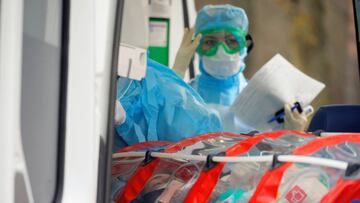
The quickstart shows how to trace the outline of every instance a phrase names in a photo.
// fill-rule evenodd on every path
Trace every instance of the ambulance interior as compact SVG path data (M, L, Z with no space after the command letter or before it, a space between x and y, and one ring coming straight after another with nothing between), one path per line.
M359 6L357 1L348 1L344 2L328 1L324 2L316 1L230 1L203 0L205 1L182 1L182 6L177 7L178 11L173 10L178 2L174 1L169 4L157 5L156 1L152 1L149 7L149 58L167 66L173 67L176 54L179 48L184 27L193 27L197 11L209 4L224 4L228 3L245 9L249 19L249 31L254 41L254 47L245 60L246 64L244 75L249 79L273 56L278 52L304 73L326 85L325 89L320 93L312 103L315 113L311 117L306 129L309 132L317 132L324 135L335 133L360 132L360 107L359 74L358 35L356 14L354 12L359 11L352 5ZM189 82L194 79L199 72L199 57L195 55L185 75L185 81ZM165 202L169 201L164 193L156 201ZM116 147L117 136L121 136L115 131L114 143ZM176 188L176 183L171 182L168 186ZM164 12L159 12L162 7ZM182 12L179 16L177 12ZM170 192L170 196L175 194ZM187 9L183 10L185 5Z
M301 1L252 2L242 1L198 1L162 3L155 1L148 5L149 29L127 32L123 29L128 29L127 14L125 9L121 42L141 47L148 47L148 58L173 68L176 55L181 43L182 36L185 27L193 27L196 19L196 12L208 4L224 4L228 3L243 8L247 13L249 21L249 31L254 41L254 47L245 59L246 67L244 72L245 78L249 80L269 59L277 53L281 54L296 67L309 76L327 85L311 104L316 111L320 109L322 117L324 112L333 113L338 117L341 112L357 112L357 108L344 105L358 104L360 100L360 93L358 89L360 84L358 64L356 22L354 13L353 2L341 3L331 2L325 3ZM183 79L188 82L194 79L199 73L199 57L196 53ZM334 126L323 131L340 132L342 127ZM311 132L326 126L318 126L320 121L314 121ZM132 25L144 23L137 19L128 21ZM126 75L130 69L119 70L120 74ZM140 36L149 31L149 37ZM337 104L345 107L329 107ZM126 57L122 58L120 53L119 61ZM135 19L131 15L128 19Z
M114 196L118 188L114 188L111 175L113 161L112 154L130 145L121 139L122 135L117 132L115 121L118 78L122 77L138 81L145 77L147 68L146 57L172 68L179 49L185 28L194 26L197 13L202 7L211 4L229 4L243 8L247 13L249 21L249 30L254 42L254 47L245 59L246 67L244 71L245 78L249 79L268 61L278 52L302 72L327 85L311 104L315 112L309 120L307 131L312 132L321 130L320 134L343 133L360 133L360 111L359 46L360 0L339 1L335 0L319 1L309 0L274 0L270 1L256 0L152 0L146 1L138 0L98 1L40 0L25 0L23 4L22 46L20 62L22 82L20 89L21 138L23 143L23 152L27 165L27 173L25 178L16 179L16 191L23 191L21 195L17 195L14 202L26 202L26 194L32 193L33 202L93 202L93 198L98 202L118 202ZM189 82L199 74L199 58L196 54L191 62L184 78L185 82ZM102 9L96 18L89 14L98 8ZM67 60L71 62L68 69L61 68ZM3 3L13 1L1 0L2 12L5 7ZM70 43L70 51L63 51L67 46L66 42ZM169 197L163 196L162 202L169 202ZM83 193L89 194L87 199L81 199ZM84 71L87 66L91 67L91 72ZM102 77L107 79L99 82L95 80ZM74 194L66 197L62 199L62 194ZM80 173L70 173L77 168ZM86 176L96 176L94 181ZM104 30L112 30L111 36ZM105 61L107 66L98 65ZM96 41L97 37L105 39ZM109 101L101 99L110 97ZM89 185L88 189L81 185ZM13 14L12 19L18 19ZM106 52L106 55L96 58ZM68 162L69 157L74 160ZM70 37L65 32L70 32Z

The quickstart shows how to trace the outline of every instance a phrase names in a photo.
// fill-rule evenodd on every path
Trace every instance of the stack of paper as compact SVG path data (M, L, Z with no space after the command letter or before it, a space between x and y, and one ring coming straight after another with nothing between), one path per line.
M260 69L251 79L246 87L241 93L229 110L229 111L234 113L237 120L260 131L266 131L277 127L277 122L268 123L269 119L272 118L277 111L283 108L285 103L289 103L292 104L297 101L304 107L308 106L323 89L326 85L306 75L300 71L279 54L277 54Z

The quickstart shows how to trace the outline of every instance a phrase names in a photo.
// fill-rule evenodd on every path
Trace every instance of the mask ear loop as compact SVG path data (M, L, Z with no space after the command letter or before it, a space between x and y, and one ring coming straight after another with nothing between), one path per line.
M247 53L250 53L254 46L254 41L251 36L250 34L247 34L245 38L246 39L247 47Z

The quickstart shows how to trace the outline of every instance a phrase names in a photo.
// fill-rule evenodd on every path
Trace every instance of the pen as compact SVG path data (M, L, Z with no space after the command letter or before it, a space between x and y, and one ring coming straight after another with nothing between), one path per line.
M284 115L285 117L285 111L283 107L282 109L275 113L275 116L274 116L266 122L269 123L271 123L275 121L279 121L277 122L282 123L283 121ZM299 102L295 102L294 104L295 105L291 107L291 109L292 113L295 109L298 109L299 113L302 113L302 109L300 104Z

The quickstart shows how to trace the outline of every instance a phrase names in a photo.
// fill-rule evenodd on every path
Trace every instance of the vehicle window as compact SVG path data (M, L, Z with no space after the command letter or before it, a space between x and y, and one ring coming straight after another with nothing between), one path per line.
M24 11L22 71L21 113L21 132L24 148L24 152L35 202L52 202L54 197L56 186L57 164L59 108L60 81L61 27L61 11L62 7L61 0L26 0L24 3Z

